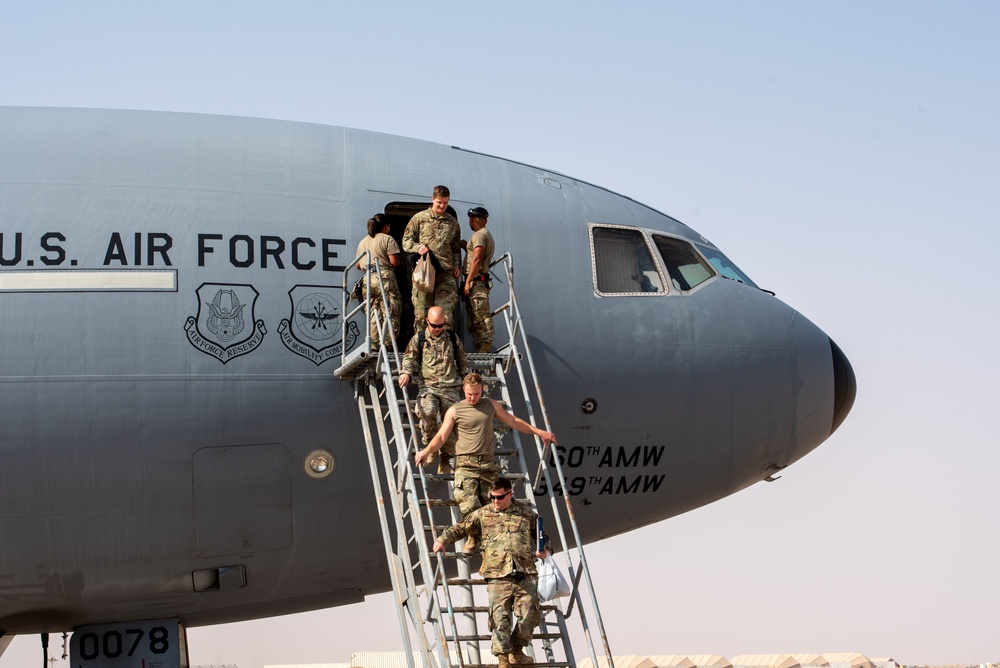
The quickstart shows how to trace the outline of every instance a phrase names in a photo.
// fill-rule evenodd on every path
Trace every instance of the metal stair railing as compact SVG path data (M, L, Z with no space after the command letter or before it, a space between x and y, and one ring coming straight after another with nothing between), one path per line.
M412 668L416 656L426 668L481 666L482 643L489 643L490 634L479 634L468 618L489 609L476 603L473 591L486 581L469 577L471 558L463 553L433 554L429 544L442 528L458 521L457 503L434 497L452 476L431 474L411 463L418 446L415 423L408 399L395 387L402 360L391 333L392 325L371 308L369 296L373 277L382 283L377 271L367 272L365 298L359 306L344 314L342 365L334 375L353 380L364 430L374 490L407 661ZM538 471L532 479L519 433L512 429L514 448L502 445L499 431L497 452L503 474L524 482L524 496L537 512L537 497L549 492L552 509L547 519L554 520L573 588L565 611L559 603L542 604L542 621L533 638L540 641L546 660L535 665L576 666L566 622L576 608L593 666L598 664L598 652L588 616L596 622L608 668L613 668L613 661L568 494L561 509L555 498L556 491L567 490L559 458L535 436L533 454L538 456ZM509 408L519 398L528 412L527 422L536 426L535 403L548 431L550 427L523 322L514 294L512 258L508 252L489 267L503 266L509 293L508 301L493 311L494 320L501 315L507 340L492 354L469 354L470 365L500 387L501 399ZM348 354L347 322L360 315L374 319L381 344L373 350L367 321L364 343ZM470 604L456 605L451 588L460 587ZM448 562L456 563L460 577L447 578ZM456 616L464 614L468 630L460 633ZM556 659L556 641L562 641L563 662ZM350 264L351 269L363 258L367 267L371 260L366 252ZM519 376L512 395L507 376ZM344 294L348 295L350 268L344 276ZM552 615L559 632L548 632ZM390 313L384 294L381 290L385 315ZM579 581L585 574L586 597ZM544 491L535 491L544 480Z
M334 372L336 377L353 380L365 438L374 493L390 576L396 600L397 616L408 662L413 661L415 645L425 667L450 665L447 644L426 634L427 626L444 617L431 588L420 585L442 577L434 573L423 532L423 523L412 485L412 472L409 462L414 452L415 424L408 400L401 399L395 381L398 376L401 357L392 334L392 323L378 264L375 259L375 271L366 272L364 294L360 304L351 310L343 309L342 365ZM365 319L365 338L355 350L347 351L349 344L347 323L358 316ZM372 308L371 288L372 282L377 280L386 318ZM381 345L373 349L368 318L374 321ZM345 303L349 303L351 273L349 269L344 276ZM363 266L371 266L371 256L366 252L350 263L350 269L363 259Z
M551 444L544 444L538 437L532 436L539 465L531 486L526 491L537 511L536 496L541 494L535 491L543 480L550 499L551 517L555 522L572 588L569 604L563 615L568 619L576 606L593 665L598 666L598 650L588 614L593 618L607 665L613 668L613 659L582 542L559 457L552 450ZM508 343L512 351L506 367L497 363L497 375L503 375L501 386L505 401L511 406L510 385L505 381L512 361L527 414L526 421L537 427L534 404L536 404L545 430L552 431L524 323L515 294L512 256L507 252L490 266L503 265L509 292L509 300L497 309L494 314L502 314L509 338ZM519 432L513 431L514 442L526 466ZM561 493L564 502L561 508L555 497L557 493ZM567 538L567 528L572 534L572 545ZM585 591L581 590L581 575L584 579ZM553 477L559 485L553 485Z

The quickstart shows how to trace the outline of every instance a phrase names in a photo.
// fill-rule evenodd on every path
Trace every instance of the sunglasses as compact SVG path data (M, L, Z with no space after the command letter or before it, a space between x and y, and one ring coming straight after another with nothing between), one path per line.
M436 324L428 321L427 324L430 327L436 329L440 329L445 327L445 323Z
M490 494L490 499L491 499L495 501L502 500L513 492L509 491L505 493L500 495L496 495Z

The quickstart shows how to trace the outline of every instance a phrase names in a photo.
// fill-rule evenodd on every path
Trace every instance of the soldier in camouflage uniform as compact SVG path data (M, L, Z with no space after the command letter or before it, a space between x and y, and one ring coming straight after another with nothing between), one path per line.
M388 234L390 225L382 214L377 214L368 221L368 235L359 243L357 252L359 256L366 251L370 252L371 266L364 266L365 258L361 259L356 265L358 269L370 272L370 295L372 308L378 313L381 320L385 322L386 314L379 282L380 276L385 292L385 300L388 304L393 338L398 336L400 327L402 300L393 268L400 265L400 249L395 240ZM375 318L369 314L372 351L380 346L380 338ZM377 276L374 271L376 258L380 269ZM367 291L368 279L362 284Z
M433 546L434 553L444 551L444 546L474 532L481 535L483 544L481 574L488 583L489 613L489 627L493 635L491 651L497 657L500 668L504 668L509 664L531 664L533 659L524 654L523 648L530 645L533 630L541 620L537 591L537 573L534 557L544 558L544 553L533 551L532 545L538 517L527 502L513 499L511 482L506 478L498 478L492 486L490 496L493 504L478 509L459 523L448 528L437 537ZM511 614L517 618L517 624L511 629Z
M413 216L406 227L403 238L403 250L408 253L417 253L421 255L431 252L435 261L436 275L434 293L424 293L413 286L412 293L416 332L422 328L429 307L435 305L443 307L448 329L454 329L454 312L458 302L458 279L460 275L461 255L461 232L459 222L446 211L451 195L447 187L441 185L434 187L431 207Z
M547 443L555 443L555 434L537 428L507 412L499 402L483 395L483 380L478 373L470 373L463 380L464 399L447 410L440 428L427 446L416 455L416 464L421 465L446 443L453 430L457 433L455 453L454 497L464 518L469 516L477 509L488 504L489 491L495 480L499 470L494 457L496 444L493 419L522 433L536 435ZM475 550L479 532L474 531L468 535L465 547L466 553Z
M462 241L462 247L466 249L465 278L463 293L468 301L467 320L468 328L473 338L476 353L489 353L494 336L494 325L489 302L491 283L489 276L489 268L492 263L495 246L492 235L486 228L489 212L483 207L475 207L468 211L470 228L474 231L468 243Z
M441 425L443 416L460 398L461 377L467 372L467 356L460 340L450 331L445 331L445 317L443 309L438 306L431 306L426 315L426 330L412 337L405 351L399 382L401 388L406 386L412 378L420 379L420 390L414 410L419 420L423 444L427 446ZM451 473L451 459L455 452L455 439L450 439L444 444L438 472ZM443 447L438 445L435 453ZM432 458L425 461L431 464Z

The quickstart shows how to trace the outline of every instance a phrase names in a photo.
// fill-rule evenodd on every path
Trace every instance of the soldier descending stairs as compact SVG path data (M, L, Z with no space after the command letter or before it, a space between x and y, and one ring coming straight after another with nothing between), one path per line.
M346 339L348 321L372 314L381 344L373 349L370 336L343 355L343 365L334 372L338 378L353 381L366 442L375 497L407 660L410 668L474 668L489 665L491 634L479 630L487 625L486 580L471 575L479 551L465 552L461 541L455 550L433 551L434 540L461 518L450 490L454 475L434 472L414 464L420 441L409 399L396 385L402 357L390 333L392 324L381 320L381 313L363 302L344 315L345 351L354 343ZM571 644L570 624L577 639L582 633L592 665L614 666L586 560L568 494L560 502L550 493L548 507L539 508L534 489L566 489L560 460L537 435L529 440L501 424L496 434L500 474L513 482L517 496L554 531L553 541L570 585L570 596L541 604L541 621L527 650L538 666L575 667L578 659ZM534 433L550 429L523 323L514 293L512 259L507 253L491 265L494 275L503 271L509 299L493 312L499 343L498 352L468 355L470 368L480 373L497 401L506 406L522 406ZM345 295L352 280L348 271L345 275ZM543 427L535 427L537 406ZM528 462L539 462L532 477ZM370 272L368 280L378 280L378 272Z

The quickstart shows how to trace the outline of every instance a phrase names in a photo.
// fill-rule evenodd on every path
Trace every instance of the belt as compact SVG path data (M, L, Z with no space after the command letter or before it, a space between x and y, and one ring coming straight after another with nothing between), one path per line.
M455 458L460 457L473 458L473 461L477 461L480 463L492 463L494 460L494 456L490 455L461 454L457 454Z
M502 581L521 582L529 576L526 573L515 571L499 578L484 578L486 582Z

